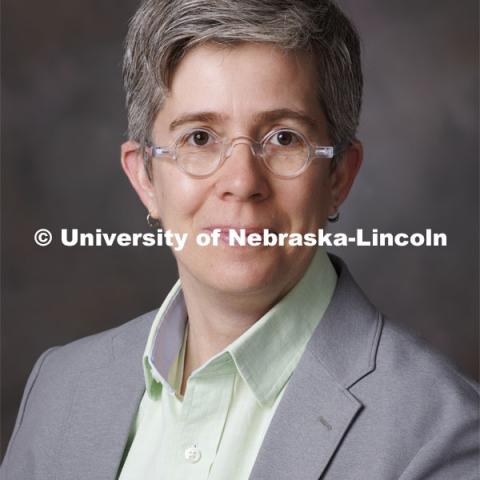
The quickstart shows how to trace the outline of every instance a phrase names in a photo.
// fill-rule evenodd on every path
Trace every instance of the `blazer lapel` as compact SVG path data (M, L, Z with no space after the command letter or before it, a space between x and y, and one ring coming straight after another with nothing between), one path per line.
M285 479L300 478L304 480L318 480L325 471L334 454L362 407L361 403L349 392L349 388L375 368L375 356L382 325L381 317L356 285L343 262L333 256L332 260L339 274L336 291L324 316L307 346L306 350L292 376L271 422L251 473L250 480Z
M143 322L136 322L135 331L122 329L119 335L110 339L106 346L111 352L111 362L96 369L83 372L74 380L75 388L69 420L66 429L60 457L62 461L57 470L57 479L67 479L112 480L116 478L117 472L127 441L129 432L145 389L145 385L142 367L142 356L153 315L142 317Z
M292 378L273 418L251 474L251 480L289 480L297 478L304 480L318 480L361 405L353 396L339 388L324 370L319 369L317 360L307 352L293 377Z

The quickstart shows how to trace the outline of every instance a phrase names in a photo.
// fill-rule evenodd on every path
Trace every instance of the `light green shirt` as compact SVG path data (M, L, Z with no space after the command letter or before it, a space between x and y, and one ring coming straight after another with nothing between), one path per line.
M183 398L179 393L182 377L186 338L188 333L187 314L180 283L176 283L159 310L151 328L144 355L144 368L146 388L131 435L131 442L118 480L244 480L248 478L269 425L288 382L314 330L320 321L332 297L337 279L335 271L324 250L318 249L303 278L286 296L229 346L192 373L188 380Z

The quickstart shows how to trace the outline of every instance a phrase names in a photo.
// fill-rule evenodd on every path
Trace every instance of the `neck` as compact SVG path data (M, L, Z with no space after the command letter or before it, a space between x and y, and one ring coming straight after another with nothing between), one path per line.
M271 308L292 286L287 284L282 291L271 291L267 290L253 294L244 294L219 292L198 282L187 272L179 267L182 288L188 313L189 331L186 347L183 377L181 391L183 395L190 374L228 346L239 337Z
M195 351L196 363L195 368L200 366L213 356L221 351L241 335L269 310L279 297L272 292L267 296L260 298L248 295L242 296L216 293L205 287L197 285L182 276L182 287L188 312L189 330L189 337L187 341L187 346L193 354Z

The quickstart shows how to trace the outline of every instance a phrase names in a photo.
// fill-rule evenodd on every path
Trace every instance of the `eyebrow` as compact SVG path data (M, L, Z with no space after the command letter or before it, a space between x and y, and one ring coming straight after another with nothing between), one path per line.
M305 113L298 111L290 109L276 109L269 111L261 112L255 115L256 120L260 123L274 122L280 120L288 119L292 119L300 122L304 124L313 130L317 129L320 123Z
M254 117L256 122L261 124L274 122L279 120L292 119L301 122L314 131L318 126L318 122L308 115L302 112L285 108L283 109L276 109L257 113ZM172 131L185 124L196 122L211 123L220 123L225 122L227 118L225 115L214 112L204 111L206 112L197 112L184 114L172 121L169 126L169 130Z
M171 122L169 126L169 130L172 131L181 126L185 124L194 122L213 123L219 123L225 121L226 117L224 115L213 112L196 112L182 115Z

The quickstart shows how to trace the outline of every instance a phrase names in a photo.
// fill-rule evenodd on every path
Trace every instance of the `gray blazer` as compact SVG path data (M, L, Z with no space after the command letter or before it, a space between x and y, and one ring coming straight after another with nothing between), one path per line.
M477 386L456 372L449 363L422 342L383 318L364 296L343 263L334 258L339 275L338 285L328 310L319 325L289 383L268 430L249 478L257 480L414 480L472 480L480 478L478 468L479 393ZM130 428L145 388L141 360L147 337L155 312L151 312L114 329L45 352L37 362L28 380L13 434L1 470L3 480L113 480L116 476Z

